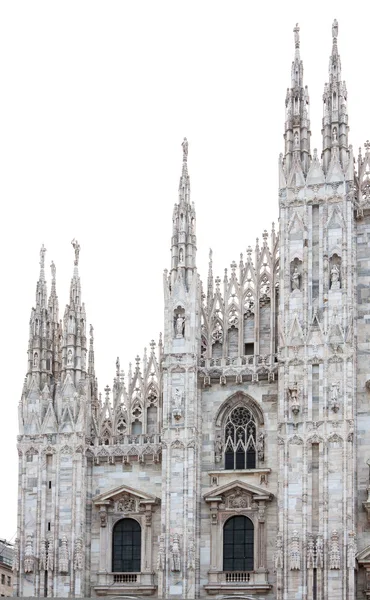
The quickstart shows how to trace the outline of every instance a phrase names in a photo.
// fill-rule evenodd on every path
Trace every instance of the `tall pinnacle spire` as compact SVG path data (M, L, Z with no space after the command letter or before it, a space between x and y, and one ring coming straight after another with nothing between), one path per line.
M179 191L179 201L190 203L190 179L188 173L187 163L188 151L188 142L186 136L182 143L183 155L182 174L180 178Z
M286 100L285 142L285 152L284 163L286 176L288 177L294 161L300 162L304 173L308 172L310 161L310 139L309 102L308 88L303 83L303 62L300 57L300 30L297 23L293 30L294 35L295 53L294 59L291 70L291 87L287 91Z
M190 180L187 163L188 155L188 142L185 137L182 143L183 158L182 165L182 170L179 187L179 203L174 205L173 218L173 231L171 249L171 283L173 284L178 275L182 276L185 283L189 286L192 278L192 273L195 267L196 249L196 241L195 228L196 220L194 204L190 202Z
M323 98L323 124L322 128L323 142L323 149L322 154L324 171L327 172L330 162L333 148L336 147L339 152L339 158L343 168L345 168L349 158L348 141L348 131L347 92L345 83L341 77L341 62L338 50L338 23L335 19L332 26L332 49L329 61L329 83L325 83Z

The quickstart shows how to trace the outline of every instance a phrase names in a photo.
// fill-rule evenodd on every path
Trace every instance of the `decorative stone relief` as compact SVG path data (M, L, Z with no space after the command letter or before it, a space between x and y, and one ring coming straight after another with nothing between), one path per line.
M34 569L34 564L33 541L33 534L28 534L26 538L25 551L24 565L24 569L25 573L32 573Z
M99 512L100 522L100 526L102 527L106 527L107 523L107 515L105 507L101 507L100 511Z
M61 537L61 543L59 553L59 573L68 573L68 563L69 559L68 544L68 540L66 536Z
M299 535L297 530L294 530L291 538L290 559L290 570L300 570L301 566L301 557L300 548Z
M157 559L157 571L162 571L162 573L165 569L165 535L161 534L159 538L159 545Z
M234 494L230 495L228 498L228 507L231 508L246 508L250 507L250 496L242 490L239 488L237 488Z
M125 493L117 500L116 505L116 512L134 512L137 510L136 503L136 499L129 494Z
M281 533L277 534L276 542L276 546L274 560L275 570L277 571L281 569L283 569L283 537Z
M329 559L329 568L333 570L340 570L340 560L339 539L338 532L334 529L331 534L330 544Z
M178 534L174 534L172 537L171 552L171 571L176 572L180 572L181 570L181 565L180 542L180 538Z
M13 572L18 572L20 567L20 557L19 544L19 540L20 539L16 538L14 543L13 556L12 568Z

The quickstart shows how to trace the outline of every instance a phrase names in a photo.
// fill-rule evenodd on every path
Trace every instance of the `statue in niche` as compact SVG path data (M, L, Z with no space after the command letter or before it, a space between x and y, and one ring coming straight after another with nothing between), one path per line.
M179 388L176 387L175 390L173 397L173 401L175 409L176 408L181 408L182 394Z
M172 539L171 556L171 571L176 572L180 572L181 570L181 566L180 543L180 539L178 534L174 534Z
M180 248L179 253L179 262L181 265L184 261L184 252L182 248Z
M36 351L34 354L33 365L36 369L38 367L39 363L38 353Z
M183 338L184 336L184 330L185 318L180 314L178 314L176 318L175 324L176 334L176 338Z
M72 362L73 354L71 349L69 349L67 355L67 363L68 365L72 365Z
M339 410L338 397L338 383L334 382L332 383L331 396L331 407L334 412L336 412Z
M257 446L258 459L263 462L264 460L264 437L265 437L263 432L258 433Z
M292 284L292 289L293 291L297 289L298 291L300 288L300 276L297 265L295 267L291 278Z
M295 132L294 137L294 143L296 148L299 147L299 137L297 132Z
M337 142L337 129L335 126L333 129L333 142Z
M215 458L216 462L220 462L222 457L223 446L221 436L219 435L218 434L214 444L215 450Z
M331 270L331 288L332 290L336 290L340 289L340 274L339 267L335 264L334 264Z

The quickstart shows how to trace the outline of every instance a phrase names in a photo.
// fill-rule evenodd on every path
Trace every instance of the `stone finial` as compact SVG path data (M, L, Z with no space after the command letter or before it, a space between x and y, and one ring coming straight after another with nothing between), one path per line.
M79 261L80 245L76 239L73 239L71 243L74 249L75 255L74 265L78 267Z

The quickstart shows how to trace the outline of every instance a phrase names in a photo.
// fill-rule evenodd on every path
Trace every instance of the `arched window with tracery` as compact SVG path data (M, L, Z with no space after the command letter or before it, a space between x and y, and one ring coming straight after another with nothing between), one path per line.
M241 515L231 517L226 522L223 529L223 571L254 571L254 526L252 521L248 517Z
M253 413L245 406L236 406L229 414L226 420L224 431L225 465L225 469L229 470L240 469L251 469L256 468L256 422Z
M141 569L141 526L135 519L126 518L118 521L115 525L113 531L112 572L134 572L139 573Z

